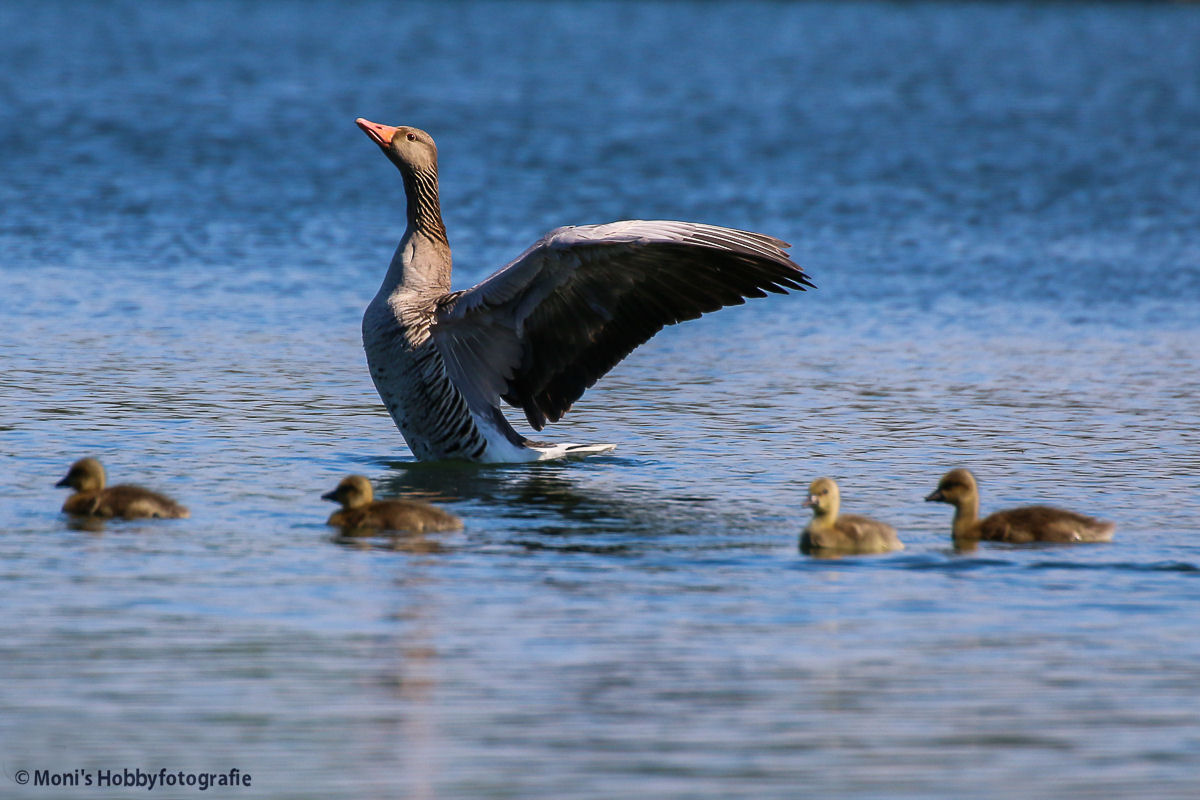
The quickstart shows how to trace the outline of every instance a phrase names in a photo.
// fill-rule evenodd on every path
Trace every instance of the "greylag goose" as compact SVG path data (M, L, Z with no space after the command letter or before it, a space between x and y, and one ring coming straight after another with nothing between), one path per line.
M369 369L378 392L413 454L420 460L459 459L486 462L529 461L609 452L614 445L539 444L517 433L500 411L500 400L521 409L534 431L559 420L585 391L639 345L666 326L755 297L813 286L803 270L786 255L787 243L770 236L698 223L636 220L556 228L481 283L462 291L451 291L451 253L440 210L436 145L428 133L413 127L390 127L358 118L357 123L402 173L407 203L407 227L380 288L363 315L363 340Z
M1026 506L996 512L979 520L979 496L976 480L969 470L958 468L947 472L940 480L936 490L928 495L925 501L949 503L955 509L952 534L955 543L969 546L980 540L1013 543L1052 542L1105 542L1113 539L1115 524L1071 511L1045 506Z
M813 518L803 532L800 542L801 550L806 553L821 554L851 554L882 553L905 548L894 528L882 522L860 515L839 515L840 493L837 484L831 478L823 477L810 483L808 497L804 505L813 509Z
M62 511L78 516L99 517L120 517L128 519L152 517L165 518L188 518L189 510L164 495L133 485L117 485L105 489L106 475L99 461L93 458L83 458L72 464L66 476L59 481L55 486L72 488L76 491L64 503Z
M326 524L349 530L375 529L380 530L422 532L453 531L461 530L463 526L461 520L453 514L426 503L407 500L374 500L373 488L367 478L361 475L352 475L341 480L335 489L323 495L322 499L342 504L342 509L333 513Z

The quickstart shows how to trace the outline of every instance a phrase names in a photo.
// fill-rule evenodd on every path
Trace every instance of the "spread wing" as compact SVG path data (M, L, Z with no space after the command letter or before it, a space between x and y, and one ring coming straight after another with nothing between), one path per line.
M761 234L695 223L635 220L599 225L560 228L552 231L518 257L475 287L442 298L431 333L451 375L475 411L498 407L500 399L522 408L535 431L559 419L588 388L633 350L664 327L744 300L813 286L801 268L786 255L787 242Z

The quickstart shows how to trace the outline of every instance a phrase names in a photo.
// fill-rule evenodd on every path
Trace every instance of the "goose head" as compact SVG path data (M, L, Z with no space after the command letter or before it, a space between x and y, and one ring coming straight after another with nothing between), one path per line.
M99 461L89 457L77 461L72 464L66 476L56 483L56 487L70 487L79 492L96 492L102 490L105 484L105 472Z
M361 475L351 475L341 480L335 489L322 495L322 499L341 504L344 508L349 509L367 505L373 501L373 489L367 478Z
M405 126L394 127L372 122L360 117L355 122L383 151L386 156L405 174L437 172L437 149L433 139L428 133L415 127Z

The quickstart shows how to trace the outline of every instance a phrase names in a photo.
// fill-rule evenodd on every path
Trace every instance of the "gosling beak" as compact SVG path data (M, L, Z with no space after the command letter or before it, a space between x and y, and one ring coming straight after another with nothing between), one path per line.
M397 131L396 127L389 126L371 122L363 118L356 118L356 124L377 144L383 148L387 148L390 144L393 137Z
M70 487L69 480L69 475L63 478L55 484L55 487Z
M945 502L945 497L939 488L924 498L926 502Z
M328 501L335 502L339 502L337 495L337 491L336 489L321 495L321 499Z
M812 508L816 507L817 501L817 497L814 495L809 495L806 499L802 504L804 508Z

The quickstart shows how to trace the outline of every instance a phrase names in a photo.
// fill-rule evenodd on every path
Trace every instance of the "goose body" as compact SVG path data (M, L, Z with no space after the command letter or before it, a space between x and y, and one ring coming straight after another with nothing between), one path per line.
M802 534L800 542L801 550L806 553L819 554L857 554L880 553L903 549L903 544L892 526L868 517L849 514L840 514L840 492L836 483L830 478L819 478L810 484L808 498L804 505L813 509L814 516Z
M342 509L333 513L327 521L328 525L350 530L373 530L406 531L419 533L462 530L463 524L458 517L435 506L422 502L406 500L375 500L371 484L363 475L352 475L342 480L334 490L322 495L322 499L342 504Z
M980 541L993 541L1019 544L1037 542L1076 543L1112 541L1116 524L1071 511L1042 505L1028 506L999 511L979 520L979 497L976 479L967 469L953 469L941 478L936 490L926 497L926 501L947 503L955 507L952 535L956 544Z
M486 462L530 461L609 452L614 445L541 444L520 435L501 413L501 401L521 408L534 431L560 419L587 388L662 327L756 297L812 286L804 272L787 256L785 242L766 235L696 223L636 220L555 229L486 280L465 291L451 291L451 254L439 205L436 146L429 134L416 128L379 125L360 118L357 123L402 173L406 196L407 226L381 286L363 316L363 342L370 373L381 398L413 454L420 460L459 459Z
M66 476L55 485L77 490L63 503L62 511L77 516L132 519L137 518L188 518L190 511L166 496L137 486L125 484L107 487L105 472L99 461L93 458L84 458L72 464Z

